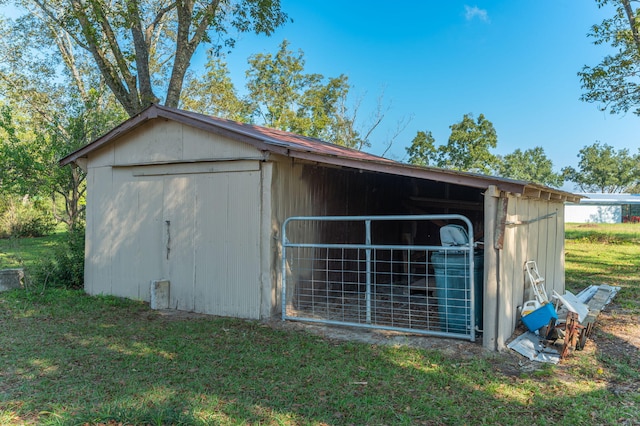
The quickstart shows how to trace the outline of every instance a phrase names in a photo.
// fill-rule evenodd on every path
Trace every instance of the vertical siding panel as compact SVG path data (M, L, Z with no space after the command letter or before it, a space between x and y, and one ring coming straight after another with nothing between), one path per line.
M193 298L194 286L193 274L194 270L194 220L195 212L193 187L188 177L169 177L164 180L163 225L165 229L169 220L169 227L170 248L169 259L166 259L166 249L163 257L165 261L170 281L170 308L190 311L194 310ZM166 230L162 233L166 237Z
M528 237L528 247L527 260L534 260L539 264L538 266L544 269L544 261L541 262L541 258L538 249L540 221L535 221L540 215L539 214L539 204L537 200L527 199L529 207L528 215L524 220L530 221L534 221L528 225L522 225L523 228L527 229Z
M90 260L88 264L90 271L90 294L112 294L112 270L111 266L113 251L113 230L118 223L114 215L112 169L108 167L92 168L93 178L92 198L93 206L91 211L93 218L90 222Z
M138 197L137 184L128 169L113 169L113 204L110 212L114 217L111 246L113 251L112 258L112 295L134 299L138 298L138 289L131 268L131 259L135 259L137 252L137 244L139 225L137 211Z
M162 238L163 232L162 227L163 205L163 183L162 178L156 177L140 181L137 186L137 213L139 224L139 234L136 238L136 249L134 258L136 266L132 272L134 279L134 284L137 288L137 297L141 300L150 301L150 281L164 279L162 268L163 243Z
M220 296L226 285L227 276L224 272L228 242L225 232L227 225L226 203L227 199L227 190L224 186L223 176L214 174L207 174L196 177L196 209L195 242L196 249L194 305L197 312L220 314Z
M503 250L496 249L494 243L498 226L498 214L500 203L500 197L505 195L492 186L484 194L484 238L485 244L483 281L483 325L484 331L482 339L483 347L492 350L498 349L496 324L500 315L497 302L500 283L505 283L506 272L500 262L507 256L512 247L507 241L509 234L505 229L503 244Z
M273 233L272 222L272 193L271 188L273 172L273 163L267 162L261 163L260 186L260 235L259 239L260 245L260 285L261 289L260 314L260 318L269 318L274 313L277 305L280 292L279 280L272 279L272 275L271 266L273 261L280 258L276 255Z
M549 238L549 234L553 222L555 222L556 217L547 217L547 218L539 220L539 237L538 244L539 262L544 263L545 267L545 279L551 280L553 275L553 268L552 255L553 247L550 243ZM538 209L540 217L546 216L550 213L549 202L546 200L538 200L539 208ZM550 297L551 295L551 289L549 286L551 282L550 280L547 289Z
M510 336L515 322L511 311L514 298L514 293L517 293L519 278L518 258L521 256L522 244L520 240L520 233L518 226L508 225L505 230L504 248L501 253L502 258L500 264L505 273L501 273L500 286L500 294L498 299L499 307L498 333L497 340L498 347L503 347L506 341ZM519 220L519 211L521 198L517 197L509 196L507 212L507 221L515 221Z
M544 263L546 286L548 296L551 297L555 288L554 277L556 266L555 256L557 256L555 244L555 226L557 219L557 215L554 215L540 221L540 239L539 244L540 262ZM541 200L539 202L541 206L539 212L541 216L547 216L553 212L553 207L549 201Z
M259 249L260 197L259 172L254 172L236 172L196 175L193 185L196 189L195 260L195 278L194 305L196 311L212 314L248 318L260 318L260 254Z
M228 293L232 298L228 303L230 311L224 315L235 315L245 318L259 318L260 306L260 214L260 174L257 170L253 172L233 173L228 175L228 208L227 213L229 218L227 230L229 234L230 246L233 250L229 251L226 274L228 283L232 283L233 287Z
M530 234L529 229L526 225L518 225L518 239L520 243L520 249L516 260L517 274L517 287L521 297L520 302L524 300L529 300L533 295L530 287L525 278L525 264L530 258L532 249L530 249L531 241L529 238ZM530 216L530 204L528 199L521 199L520 208L520 214L518 218L520 222L528 220Z
M95 177L96 173L96 168L88 168L86 179L86 186L91 189L86 192L86 215L85 238L84 280L84 289L89 294L96 294L98 285L96 273L97 263L98 236L97 231L97 224L100 223L97 213L98 202L97 191L97 186Z
M555 261L556 259L556 268L554 272L554 280L556 291L560 294L564 294L565 290L565 231L564 222L565 218L564 211L564 205L560 202L555 204L558 214L557 216L555 242L556 254Z
M552 285L551 290L555 290L559 294L564 294L564 216L563 218L564 208L563 204L555 202L549 202L549 213L557 213L548 220L549 224L549 254L550 258L548 262L549 264L549 280Z

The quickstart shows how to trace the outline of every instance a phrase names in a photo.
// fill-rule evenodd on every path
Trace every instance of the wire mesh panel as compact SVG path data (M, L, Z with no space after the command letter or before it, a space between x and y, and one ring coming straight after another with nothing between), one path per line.
M473 241L463 246L447 246L404 244L395 244L392 230L403 229L397 222L408 221L462 221L468 228L468 235L473 235L471 223L460 215L437 215L439 216L325 217L290 218L285 223L283 235L283 304L282 311L283 319L298 320L388 329L463 338L474 340L480 306L480 294L475 294L473 282L477 280L481 287L481 254L474 256ZM339 232L341 222L348 222L349 235ZM382 222L387 226L375 226L375 222Z

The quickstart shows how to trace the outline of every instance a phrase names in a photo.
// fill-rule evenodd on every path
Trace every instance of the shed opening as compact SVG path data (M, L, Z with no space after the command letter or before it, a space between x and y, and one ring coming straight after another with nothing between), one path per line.
M403 331L440 336L462 338L474 341L481 327L483 283L483 251L473 239L473 225L469 219L460 215L402 215L398 216L343 216L293 217L286 220L283 227L283 255L282 318L287 319ZM409 235L422 233L435 226L441 229L442 244L434 245L416 243Z

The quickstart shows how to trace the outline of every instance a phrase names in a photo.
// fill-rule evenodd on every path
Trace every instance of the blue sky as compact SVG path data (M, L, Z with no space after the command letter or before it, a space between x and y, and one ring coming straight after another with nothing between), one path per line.
M432 131L437 143L446 143L450 133L449 125L460 121L465 113L484 114L494 125L498 134L497 154L508 154L517 148L524 149L542 146L556 168L578 164L578 150L597 141L637 153L639 146L640 118L630 113L624 116L599 111L596 105L580 102L581 88L577 72L585 65L597 65L608 49L593 45L587 34L591 25L601 22L608 11L599 9L594 0L482 1L390 1L281 0L283 8L294 21L276 31L272 37L242 35L227 60L236 86L243 87L247 56L256 53L275 53L283 39L288 39L291 49L305 51L306 71L333 77L343 74L348 76L354 98L363 98L359 112L364 123L374 109L378 98L383 92L385 105L390 105L383 126L373 135L371 153L382 154L399 121L412 117L410 124L396 140L387 157L406 161L405 149L419 130Z

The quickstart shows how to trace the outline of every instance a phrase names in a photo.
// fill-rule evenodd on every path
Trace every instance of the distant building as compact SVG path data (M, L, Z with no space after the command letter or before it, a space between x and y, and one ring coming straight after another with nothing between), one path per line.
M565 223L609 223L640 222L640 194L620 194L584 193L579 195L583 196L579 203L575 203L567 202L565 209Z

